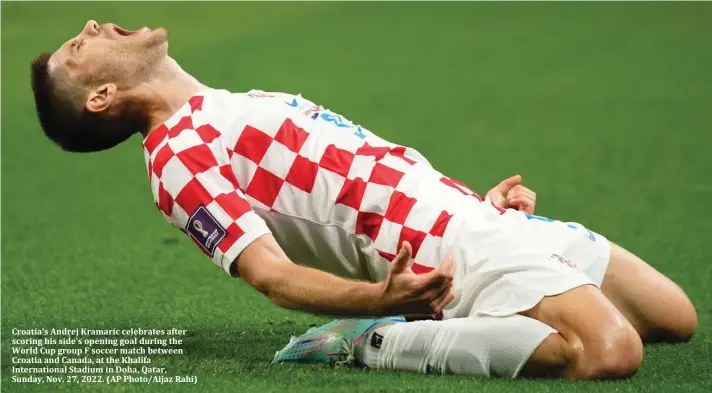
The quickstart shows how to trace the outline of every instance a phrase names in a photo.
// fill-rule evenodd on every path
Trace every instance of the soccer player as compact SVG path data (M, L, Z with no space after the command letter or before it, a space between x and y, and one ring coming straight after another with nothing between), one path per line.
M32 84L38 117L45 134L66 151L89 152L109 149L140 132L154 202L164 218L191 238L216 265L230 275L240 277L281 307L313 313L346 317L435 316L433 320L386 324L369 333L374 345L364 349L360 360L369 367L480 375L565 377L575 379L631 377L641 365L643 341L688 342L696 330L696 311L684 292L674 283L634 255L581 225L532 216L536 196L515 176L505 180L481 197L462 183L439 172L418 151L385 140L340 115L297 95L256 91L237 93L207 87L186 72L168 54L168 33L162 28L133 31L91 21L53 53L44 53L32 62Z

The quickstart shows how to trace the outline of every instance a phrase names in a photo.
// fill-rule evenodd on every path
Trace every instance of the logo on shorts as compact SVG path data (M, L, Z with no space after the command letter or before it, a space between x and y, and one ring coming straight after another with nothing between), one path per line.
M186 230L201 246L212 257L217 246L226 235L226 231L208 211L205 207L201 205L196 210L190 218L189 218Z
M557 254L552 254L551 257L552 258L562 264L566 265L570 267L578 270L578 266L566 258L563 257Z

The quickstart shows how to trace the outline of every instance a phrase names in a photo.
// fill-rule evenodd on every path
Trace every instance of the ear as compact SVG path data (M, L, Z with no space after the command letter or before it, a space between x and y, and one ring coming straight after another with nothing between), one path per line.
M91 90L90 91L85 106L89 112L100 112L108 110L109 107L116 98L117 86L114 84L110 83L108 84L104 84Z

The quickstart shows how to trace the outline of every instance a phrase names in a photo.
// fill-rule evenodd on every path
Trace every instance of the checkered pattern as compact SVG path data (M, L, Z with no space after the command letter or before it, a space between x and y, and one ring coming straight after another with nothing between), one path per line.
M226 235L212 253L194 236L190 236L206 255L212 257L216 264L228 272L232 262L249 243L258 237L269 232L264 222L253 212L241 191L228 159L220 143L221 133L207 123L201 124L203 118L200 114L203 102L203 96L196 96L170 120L151 132L144 142L144 153L146 157L149 177L157 206L167 220L188 234L187 226L190 218L202 205L225 231Z
M376 251L364 257L383 271L382 260L392 261L402 241L410 241L416 262L412 269L417 273L428 272L437 266L443 254L442 240L456 207L465 203L478 203L483 200L464 184L441 175L407 148L387 142L333 113L320 119L321 107L299 97L278 93L251 92L245 95L221 93L209 90L195 97L168 122L150 133L144 144L151 183L158 207L169 220L179 227L184 227L188 216L199 206L206 206L229 234L218 247L216 262L225 268L246 244L269 230L260 217L266 221L280 244L304 246L313 255L323 255L314 244L330 247L335 258L340 258L340 250L353 247L353 236L365 240L365 247ZM283 225L293 221L301 225ZM342 264L356 264L355 259ZM322 261L328 270L329 261Z

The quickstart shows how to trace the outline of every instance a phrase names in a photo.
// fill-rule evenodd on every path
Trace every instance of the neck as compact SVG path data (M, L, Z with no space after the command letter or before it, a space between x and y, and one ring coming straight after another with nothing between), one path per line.
M174 59L166 57L157 67L150 78L136 87L132 95L145 105L149 128L141 131L145 138L151 130L156 128L167 120L176 112L199 90L207 87L182 69Z

